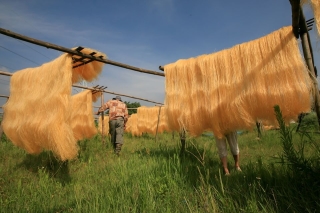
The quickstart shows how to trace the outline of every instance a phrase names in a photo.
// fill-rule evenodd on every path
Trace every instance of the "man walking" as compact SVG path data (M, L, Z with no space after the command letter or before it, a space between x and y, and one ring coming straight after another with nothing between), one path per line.
M119 156L120 151L123 144L123 134L127 120L128 120L128 112L126 104L122 102L121 97L117 96L111 100L107 101L103 106L99 108L98 112L95 114L98 114L105 111L105 110L109 109L109 132L111 136L111 142L113 146L115 153Z

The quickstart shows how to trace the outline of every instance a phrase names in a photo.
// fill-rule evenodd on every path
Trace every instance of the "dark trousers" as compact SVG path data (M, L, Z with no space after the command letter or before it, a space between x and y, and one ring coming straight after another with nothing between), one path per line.
M123 140L124 124L124 118L122 117L120 117L114 120L110 120L109 123L109 132L111 136L111 142L114 148L116 148L116 144L123 144Z

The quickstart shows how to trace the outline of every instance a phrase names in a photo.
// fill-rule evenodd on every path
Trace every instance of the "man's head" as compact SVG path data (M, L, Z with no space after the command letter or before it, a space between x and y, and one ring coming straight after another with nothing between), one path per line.
M120 96L116 96L115 99L121 101L121 97Z

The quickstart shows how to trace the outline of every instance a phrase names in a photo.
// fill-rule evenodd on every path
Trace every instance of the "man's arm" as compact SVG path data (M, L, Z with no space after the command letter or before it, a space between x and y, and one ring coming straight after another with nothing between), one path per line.
M102 112L109 108L108 102L107 102L102 106L101 106L97 112L95 114L97 115Z

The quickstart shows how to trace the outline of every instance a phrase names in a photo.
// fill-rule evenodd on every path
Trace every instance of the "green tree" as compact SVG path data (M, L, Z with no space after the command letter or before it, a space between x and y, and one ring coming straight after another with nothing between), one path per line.
M125 105L126 103L127 108L129 108L128 110L128 114L130 115L136 113L137 113L137 109L129 109L132 108L136 108L141 107L141 104L139 102L135 102L129 103L131 102L124 101Z

